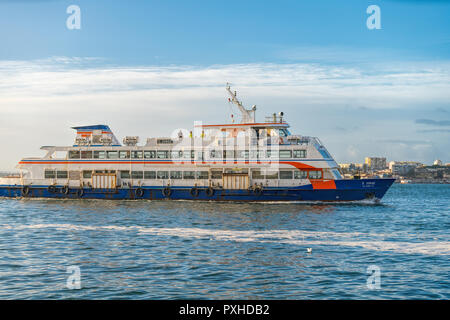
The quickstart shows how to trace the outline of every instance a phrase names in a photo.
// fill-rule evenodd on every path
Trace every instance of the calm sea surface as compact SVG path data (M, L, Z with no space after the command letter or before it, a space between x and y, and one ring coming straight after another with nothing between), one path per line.
M267 204L148 201L30 200L0 199L0 299L270 299L450 299L450 185L394 185L388 192L381 204ZM369 289L367 285L369 265L380 269L380 289ZM66 282L77 274L68 272L73 266L79 268L81 289L69 289ZM376 285L376 271L368 283ZM307 248L312 248L312 253L307 253Z

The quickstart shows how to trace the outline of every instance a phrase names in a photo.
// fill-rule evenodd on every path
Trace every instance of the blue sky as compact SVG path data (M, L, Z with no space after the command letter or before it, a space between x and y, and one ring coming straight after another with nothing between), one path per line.
M142 136L169 134L176 128L192 126L193 121L218 122L229 121L229 110L223 85L230 80L248 105L257 104L260 119L274 111L285 111L295 133L319 136L339 162L362 162L364 156L385 156L390 160L415 160L429 163L438 158L450 163L450 19L450 1L137 1L116 1L0 0L0 133L10 141L22 130L37 132L19 146L9 141L2 147L11 150L0 162L0 168L11 169L20 157L30 155L42 144L70 144L73 137L67 126L96 123L110 124L119 136L138 134ZM81 30L68 30L66 26L66 7L75 3L81 8ZM369 30L366 26L366 8L373 3L381 8L381 30Z

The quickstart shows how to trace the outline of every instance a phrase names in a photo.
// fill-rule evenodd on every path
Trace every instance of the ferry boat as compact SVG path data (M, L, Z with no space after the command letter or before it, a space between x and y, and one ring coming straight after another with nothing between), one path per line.
M241 121L224 124L211 124L195 123L193 130L182 130L169 137L148 138L144 145L139 145L139 137L131 136L125 137L121 144L108 125L93 125L72 127L77 131L73 146L45 146L40 148L47 153L42 158L23 158L16 167L21 174L0 178L0 197L92 199L199 200L237 201L287 201L291 202L316 201L343 201L380 200L392 184L395 179L343 179L336 162L318 138L291 133L283 113L276 113L260 122L256 122L256 105L247 110L227 83L226 89L229 95L228 102L236 105L241 114Z

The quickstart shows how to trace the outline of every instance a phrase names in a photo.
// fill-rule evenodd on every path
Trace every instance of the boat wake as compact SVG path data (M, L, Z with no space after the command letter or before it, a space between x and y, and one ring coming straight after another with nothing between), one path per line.
M392 241L393 235L352 232L348 233L294 230L268 230L264 231L254 230L222 230L195 228L160 228L140 226L116 226L112 225L102 226L85 225L63 224L35 224L17 226L1 225L0 229L11 229L15 230L36 229L55 229L61 231L82 231L119 232L134 232L140 235L150 235L214 241L251 242L264 243L272 243L303 246L334 246L357 247L377 251L384 251L408 254L441 255L450 255L450 241L438 240L420 242L400 241ZM391 240L383 240L388 237Z

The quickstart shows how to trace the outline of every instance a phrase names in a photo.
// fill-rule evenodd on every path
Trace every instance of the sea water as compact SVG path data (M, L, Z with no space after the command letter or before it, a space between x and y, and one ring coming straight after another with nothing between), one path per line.
M174 201L141 201L0 199L0 299L450 299L450 185L394 185L380 203L323 204L319 203L241 203Z

